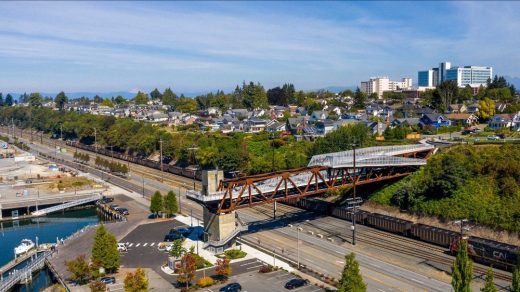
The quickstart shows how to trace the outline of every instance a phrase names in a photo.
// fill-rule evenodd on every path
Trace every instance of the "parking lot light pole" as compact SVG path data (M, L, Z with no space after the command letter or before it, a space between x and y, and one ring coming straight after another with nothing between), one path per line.
M356 197L356 183L357 179L356 172L356 144L354 143L352 144L353 152L353 179L352 177L353 185L353 198L355 201ZM353 205L352 220L352 244L355 245L356 243L356 224L355 220L356 214L356 204Z
M142 198L145 198L145 185L144 176L142 176Z
M300 231L302 231L302 228L298 226L297 229L297 270L301 269L300 268L300 237Z

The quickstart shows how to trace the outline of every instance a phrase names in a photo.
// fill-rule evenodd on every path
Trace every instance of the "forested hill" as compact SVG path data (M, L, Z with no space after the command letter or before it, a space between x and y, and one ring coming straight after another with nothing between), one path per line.
M520 231L520 147L513 145L505 145L500 147L494 146L456 146L434 156L424 168L410 176L377 192L371 197L372 201L384 204L393 205L414 212L438 216L445 219L453 219L468 218L489 226L502 228L507 230Z

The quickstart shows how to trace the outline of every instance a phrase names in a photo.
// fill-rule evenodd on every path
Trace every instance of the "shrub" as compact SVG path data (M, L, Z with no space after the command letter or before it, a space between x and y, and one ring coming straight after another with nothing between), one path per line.
M247 254L247 253L241 250L235 249L231 249L224 252L225 256L232 260L235 259L237 259L245 257Z
M199 278L197 281L197 285L200 287L206 287L210 286L214 284L214 282L213 278L209 277L206 276L206 277Z
M272 266L269 265L265 266L266 265L262 266L259 270L259 273L268 273L273 271L273 270Z

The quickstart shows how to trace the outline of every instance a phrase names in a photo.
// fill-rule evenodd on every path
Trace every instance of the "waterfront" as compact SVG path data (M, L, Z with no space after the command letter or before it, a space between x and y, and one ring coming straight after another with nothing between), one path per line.
M20 244L21 240L26 238L35 241L38 236L38 243L56 243L57 239L65 238L88 225L95 224L100 221L95 208L85 209L55 214L39 218L27 219L14 221L0 222L0 258L0 266L5 264L14 258L14 248ZM47 269L45 269L34 275L33 282L27 286L20 286L14 291L37 291L50 285L52 282L51 276Z

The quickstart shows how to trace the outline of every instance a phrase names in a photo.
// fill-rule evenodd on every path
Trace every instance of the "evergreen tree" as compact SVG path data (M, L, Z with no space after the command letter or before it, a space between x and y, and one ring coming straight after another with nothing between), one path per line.
M512 279L512 285L510 291L513 292L520 292L520 248L517 249L518 256L517 263L516 267L513 268Z
M486 273L485 282L485 284L481 291L486 292L497 292L498 290L495 285L494 282L494 274L492 268L489 268Z
M338 287L338 292L361 292L366 291L366 285L363 281L362 277L360 273L359 266L358 262L356 261L354 253L351 253L345 256L345 264Z
M170 89L172 88L166 88L162 96L162 101L164 105L176 106L178 99L177 95Z
M135 104L147 104L149 99L147 94L143 93L144 92L139 91L134 98L134 99Z
M172 216L174 214L178 212L178 205L176 195L173 191L169 191L165 197L164 200L164 209L168 216Z
M186 252L186 250L182 245L183 242L182 239L178 239L173 241L169 255L174 257L179 258Z
M458 252L452 268L452 286L455 292L471 292L471 283L473 275L473 264L468 255L468 245L467 240L460 239Z
M160 192L158 191L156 191L152 197L151 200L150 206L150 210L152 213L156 213L160 212L163 208L163 198Z
M68 101L68 98L62 90L61 92L57 94L54 101L57 108L61 110L63 110L65 103L69 102Z
M358 87L355 92L354 97L353 96L354 100L353 108L358 109L363 109L365 108L365 104L367 97L366 93L362 92Z
M125 278L124 283L124 288L126 292L144 292L148 291L148 285L149 283L148 279L145 274L144 270L141 268L137 268L137 270L133 273L128 273Z
M160 100L162 99L162 95L158 89L156 87L151 93L150 91L150 96L152 100Z
M3 96L1 92L0 93L0 106L3 106L4 104Z
M114 235L110 234L106 229L103 224L97 228L93 243L92 250L91 260L93 267L97 268L102 267L109 271L116 271L119 267L119 253L117 249L117 240Z
M14 102L13 100L13 96L12 98L11 94L7 94L5 98L4 105L8 106L12 106Z

